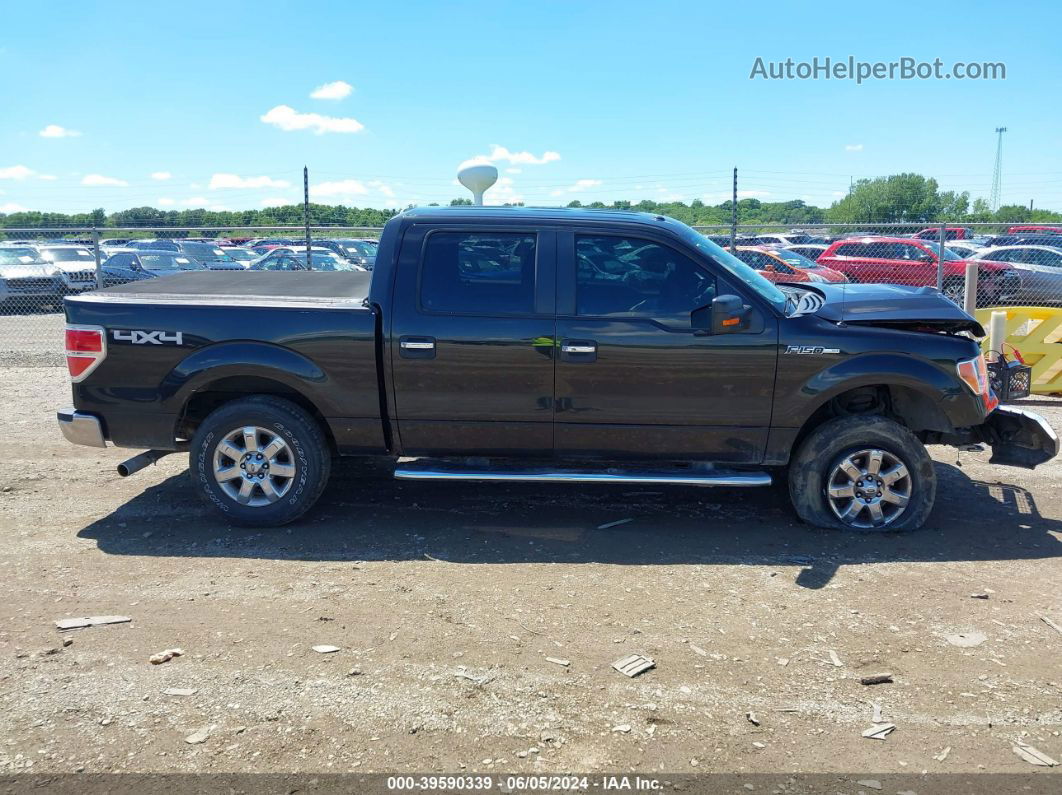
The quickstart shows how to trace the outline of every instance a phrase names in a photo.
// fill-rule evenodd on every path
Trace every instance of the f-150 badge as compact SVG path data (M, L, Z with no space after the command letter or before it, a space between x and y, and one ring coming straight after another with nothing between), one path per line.
M801 346L791 345L786 348L785 354L813 355L820 354L839 354L841 349L835 348L827 348L820 346Z
M115 341L121 341L139 345L148 344L158 345L171 344L179 346L183 344L183 332L148 331L144 330L112 330L112 336Z

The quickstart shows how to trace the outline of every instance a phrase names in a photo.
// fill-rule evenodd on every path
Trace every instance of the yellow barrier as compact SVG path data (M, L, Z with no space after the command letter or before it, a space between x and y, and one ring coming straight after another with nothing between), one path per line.
M1038 394L1049 394L1062 393L1062 309L1057 308L1022 306L1008 306L976 309L976 319L988 330L992 311L1006 311L1005 341L1018 350L1024 360L1032 369L1032 392ZM989 342L987 336L982 342L982 348L987 351Z

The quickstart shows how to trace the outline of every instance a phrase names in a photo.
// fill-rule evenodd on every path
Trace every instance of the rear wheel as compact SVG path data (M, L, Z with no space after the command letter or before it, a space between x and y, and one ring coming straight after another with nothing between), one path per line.
M933 507L936 483L932 460L922 444L909 429L885 417L861 415L834 419L816 428L804 441L791 462L789 481L790 496L797 514L805 521L815 526L864 532L914 530L923 525Z
M194 484L203 498L221 512L234 524L245 526L276 526L292 522L306 512L317 501L327 482L331 463L329 446L317 421L298 405L276 397L262 395L235 401L218 408L199 425L190 447L190 471Z

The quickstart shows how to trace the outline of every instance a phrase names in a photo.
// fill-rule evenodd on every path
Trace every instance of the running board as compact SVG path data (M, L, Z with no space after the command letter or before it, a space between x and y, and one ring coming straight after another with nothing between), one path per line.
M709 487L759 487L772 485L771 475L764 472L750 472L713 469L670 471L635 470L627 471L610 468L604 471L548 469L494 469L487 467L463 468L432 461L430 465L403 464L396 467L394 477L401 480L448 481L550 482L573 483L611 483L649 485L679 485Z

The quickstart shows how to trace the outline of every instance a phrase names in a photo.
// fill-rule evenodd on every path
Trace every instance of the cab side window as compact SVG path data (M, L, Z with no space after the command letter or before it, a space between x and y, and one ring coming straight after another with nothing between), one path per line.
M576 313L585 316L653 317L684 328L692 328L691 313L710 304L716 294L715 278L689 258L668 247L651 241L625 237L577 235L576 240Z
M536 258L536 235L524 233L434 232L426 240L421 267L419 292L421 307L430 312L501 315L534 313Z

